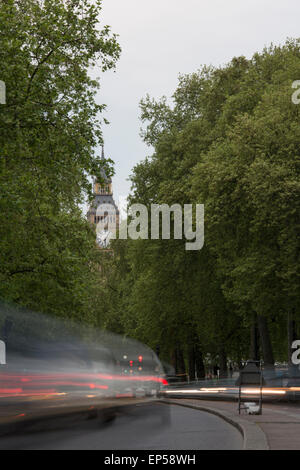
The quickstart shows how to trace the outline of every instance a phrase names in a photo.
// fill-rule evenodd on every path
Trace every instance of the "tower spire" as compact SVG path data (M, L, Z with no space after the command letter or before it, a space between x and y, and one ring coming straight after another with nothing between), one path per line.
M101 158L104 159L105 159L104 154L104 144L102 144L102 149Z

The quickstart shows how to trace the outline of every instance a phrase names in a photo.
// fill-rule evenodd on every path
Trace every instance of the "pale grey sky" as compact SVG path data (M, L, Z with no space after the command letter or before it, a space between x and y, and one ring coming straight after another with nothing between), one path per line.
M248 57L272 42L276 44L283 43L287 37L299 37L300 0L107 0L103 0L102 23L110 25L113 32L119 34L119 41L122 48L122 54L115 73L109 72L103 75L99 101L107 104L106 116L111 124L104 128L105 153L115 161L116 175L113 180L115 199L128 194L131 185L126 180L134 165L152 152L141 140L139 136L140 123L139 118L139 100L148 93L155 98L172 95L177 85L178 73L190 73L197 70L203 64L221 65L229 61L232 57L242 55Z

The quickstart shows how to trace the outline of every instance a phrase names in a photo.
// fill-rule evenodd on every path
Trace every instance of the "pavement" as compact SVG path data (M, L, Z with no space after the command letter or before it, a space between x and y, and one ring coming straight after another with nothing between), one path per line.
M221 450L225 449L264 450L300 450L300 403L279 402L275 403L263 403L262 415L249 415L243 410L239 416L236 401L224 401L190 398L172 399L168 398L159 403L138 403L120 408L117 419L108 427L99 426L98 420L71 423L68 429L64 426L61 430L55 420L52 430L51 421L43 432L38 428L22 434L3 437L0 441L0 449L116 449L120 450L125 449L165 449L169 450L182 449L208 449Z
M74 423L68 428L47 430L42 432L32 430L22 434L3 437L0 440L0 449L5 449L72 450L76 449L89 450L205 450L241 450L243 446L243 439L241 433L234 427L223 419L213 414L199 411L186 407L161 403L153 403L120 408L118 417L114 421L104 426L99 423L97 419Z
M183 406L209 412L217 415L237 428L242 433L244 440L244 450L300 450L300 403L285 403L263 404L262 415L249 415L243 410L239 416L237 406L237 402L218 401L195 399L185 399L167 399L168 403L172 403Z

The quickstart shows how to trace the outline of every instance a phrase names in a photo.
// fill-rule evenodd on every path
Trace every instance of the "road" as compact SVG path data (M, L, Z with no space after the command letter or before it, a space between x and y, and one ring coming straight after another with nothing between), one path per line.
M89 450L99 449L112 450L213 450L241 449L243 444L242 436L235 428L217 416L200 411L174 405L158 404L149 404L125 408L118 412L117 418L112 422L105 425L101 424L96 419L77 423L66 429L55 430L42 432L33 432L9 438L0 438L0 449L41 449L76 450L80 449Z

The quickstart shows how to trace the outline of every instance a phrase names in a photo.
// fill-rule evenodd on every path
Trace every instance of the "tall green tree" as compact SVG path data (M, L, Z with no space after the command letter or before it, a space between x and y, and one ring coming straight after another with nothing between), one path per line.
M128 269L122 295L126 300L122 322L124 329L153 345L164 338L165 354L171 354L176 342L193 375L195 370L193 344L197 346L203 356L219 363L225 370L228 358L236 361L251 356L255 358L262 356L266 364L272 366L275 359L287 360L288 345L299 327L299 136L300 108L292 103L293 83L300 75L299 40L289 40L282 46L272 46L248 59L244 57L233 58L229 64L220 68L204 67L194 74L181 76L170 107L166 98L156 101L147 96L141 103L141 117L146 126L142 132L145 142L154 147L154 153L133 169L131 202L141 202L149 208L151 204L196 203L205 204L205 246L200 253L186 252L181 242L139 240L126 242L123 254Z
M91 67L102 72L114 67L121 51L115 35L111 34L109 26L99 24L101 0L4 0L0 6L0 79L6 83L6 104L0 106L0 295L5 298L35 308L57 313L62 315L96 317L92 299L97 294L96 281L99 277L98 257L93 234L78 207L91 192L90 175L100 177L103 165L108 175L112 172L111 162L103 163L94 150L102 143L101 115L104 105L96 102L96 94L99 88L99 81L90 77Z

